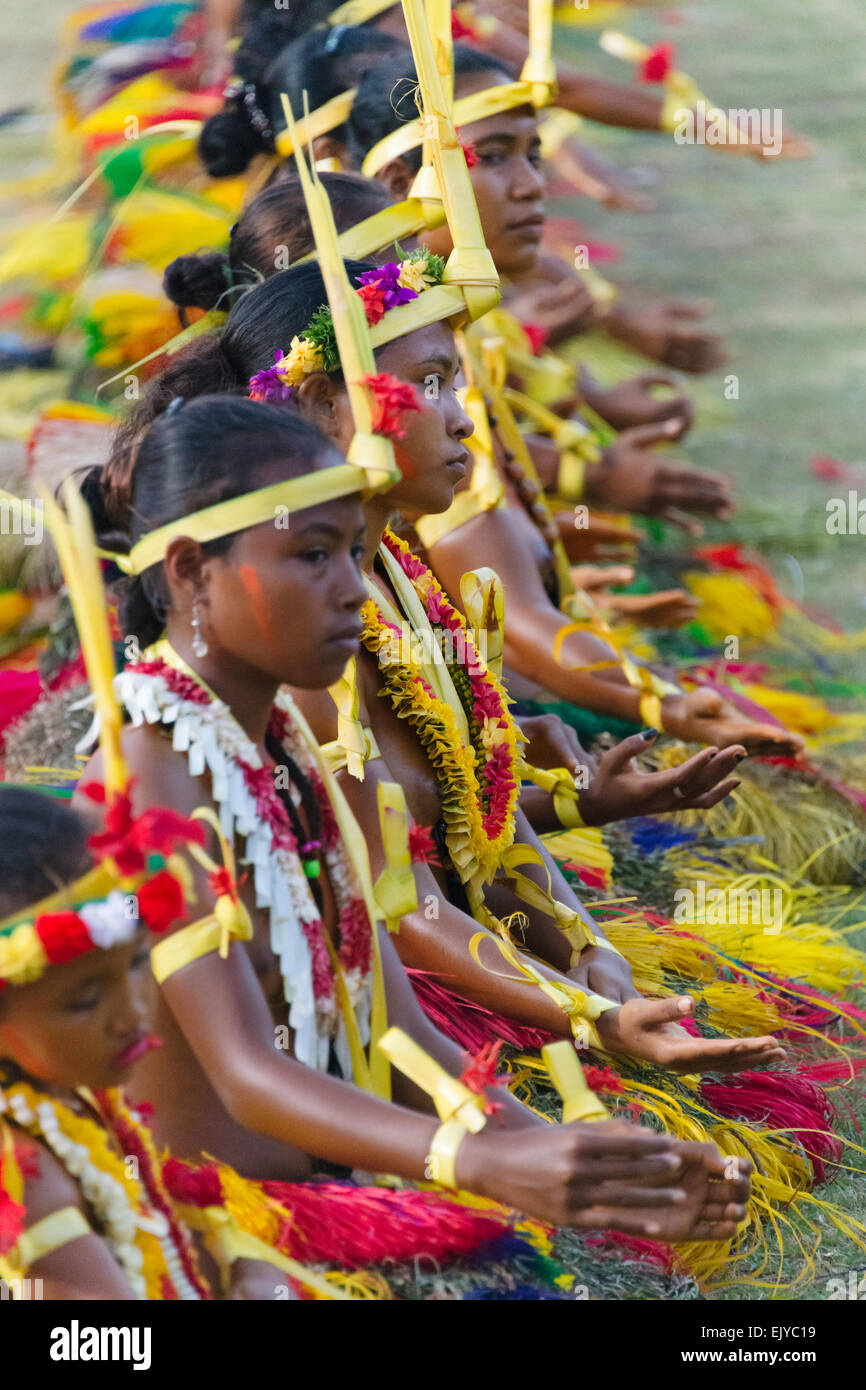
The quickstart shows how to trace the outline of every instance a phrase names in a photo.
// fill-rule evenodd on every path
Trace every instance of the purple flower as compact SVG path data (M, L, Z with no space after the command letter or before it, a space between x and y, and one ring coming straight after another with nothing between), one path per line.
M400 269L398 264L391 262L379 267L374 270L362 273L357 279L360 286L369 284L379 286L384 292L384 305L387 310L410 301L418 296L416 291L398 284Z
M295 388L284 383L280 378L278 367L265 368L250 379L250 399L269 402L290 400L294 398ZM285 355L277 349L275 353L275 360L278 364Z

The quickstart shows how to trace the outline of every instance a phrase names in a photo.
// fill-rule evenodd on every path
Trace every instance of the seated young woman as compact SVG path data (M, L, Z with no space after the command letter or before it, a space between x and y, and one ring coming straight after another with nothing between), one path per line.
M139 437L133 454L88 477L85 488L105 544L151 562L128 585L120 606L120 628L139 643L144 659L126 668L118 689L136 724L123 739L137 809L168 800L182 815L209 806L249 874L238 886L252 926L250 939L190 959L174 931L162 944L174 959L153 958L160 989L156 1023L165 1045L145 1060L136 1087L156 1101L155 1135L179 1157L216 1156L243 1178L293 1186L311 1177L316 1161L421 1180L440 1128L423 1093L395 1070L390 1102L375 1059L362 1053L376 1014L377 960L381 961L388 1023L403 1029L452 1077L461 1073L460 1052L431 1026L417 1004L391 938L372 922L368 866L357 827L297 709L280 688L325 689L359 650L366 525L358 494L327 477L343 460L334 445L289 409L207 395L175 405ZM497 1087L501 1122L461 1139L450 1182L545 1220L668 1236L706 1228L706 1208L720 1159L623 1124L548 1126ZM219 536L200 542L189 537L190 515L241 498L243 509ZM643 1180L684 1171L698 1196L664 1185L649 1196ZM198 867L194 881L200 903L213 902L215 880ZM225 378L230 358L219 341L198 348L209 352ZM101 774L99 755L86 768L83 784ZM212 834L208 851L218 860L221 847ZM183 371L191 386L196 370L187 362ZM312 502L319 487L334 500Z

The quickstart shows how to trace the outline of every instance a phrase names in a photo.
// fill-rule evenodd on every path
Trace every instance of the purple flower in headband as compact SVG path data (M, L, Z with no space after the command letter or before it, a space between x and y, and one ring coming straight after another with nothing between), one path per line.
M251 378L249 382L249 396L251 400L269 402L292 400L295 395L295 388L287 384L281 379L279 365L270 368L264 369ZM276 349L275 354L275 361L278 365L284 358L284 353Z
M362 274L356 278L359 285L376 285L384 291L384 308L388 310L418 297L416 290L398 284L401 269L400 265L392 262Z

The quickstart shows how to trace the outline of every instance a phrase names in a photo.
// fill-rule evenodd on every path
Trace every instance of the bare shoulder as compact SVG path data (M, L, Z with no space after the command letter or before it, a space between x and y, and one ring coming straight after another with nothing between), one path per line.
M213 804L202 779L190 777L186 756L173 748L171 741L162 726L144 726L124 729L122 737L123 753L133 782L132 797L135 810L139 813L153 805L168 805L182 814L190 814L198 805ZM88 763L76 788L76 794L90 782L101 782L104 777L104 765L101 750Z
M83 1199L78 1185L43 1141L34 1139L27 1135L21 1135L20 1147L28 1151L23 1166L25 1171L24 1196L27 1226L31 1227L48 1215L72 1205L84 1213Z

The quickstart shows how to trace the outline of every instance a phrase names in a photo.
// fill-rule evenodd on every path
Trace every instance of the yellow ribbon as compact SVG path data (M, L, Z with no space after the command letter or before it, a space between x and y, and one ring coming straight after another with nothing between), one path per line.
M213 808L204 807L195 809L191 818L206 821L216 833L223 861L234 888L234 897L231 893L221 894L216 898L212 915L220 929L219 952L222 959L227 959L231 939L248 940L253 937L253 927L248 911L240 898L237 886L237 873L233 847L225 837L219 820ZM198 863L210 873L216 873L219 867L201 846L191 843L188 849Z
M376 880L373 889L376 900L384 915L388 931L394 933L399 930L401 918L415 911L418 905L417 887L412 867L409 843L409 816L404 791L396 782L380 782L376 788L381 839L385 855L385 867Z
M550 917L574 950L580 951L587 945L591 946L596 944L594 932L577 911L553 897L550 870L541 853L533 847L518 843L504 851L501 861L502 869L518 897L529 906ZM543 870L547 883L546 889L518 871L518 865L536 864Z
M507 936L490 932L478 932L470 939L470 953L477 964L494 976L517 983L527 982L539 988L557 1008L568 1016L575 1041L582 1047L602 1047L594 1022L601 1013L618 1006L597 995L589 995L577 987L564 981L557 983L547 979L533 964L531 958L518 950ZM481 944L487 941L492 941L506 961L517 971L517 975L506 975L493 970L480 959Z
M552 797L555 813L563 826L567 829L574 829L586 827L579 810L579 794L574 781L574 775L564 768L548 769L539 768L523 760L520 767L520 774L523 779L529 781Z
M213 912L161 941L151 949L151 962L154 975L159 985L186 965L216 950L222 959L227 959L231 940L245 941L253 938L253 926L248 912L239 895L222 894L215 899ZM237 892L235 858L233 850L223 833L218 817L212 808L196 808L191 818L206 821L216 833L224 863ZM220 868L201 846L189 844L189 851L199 864L211 874Z
M432 1099L440 1119L444 1121L458 1120L465 1129L473 1133L479 1132L485 1125L484 1097L475 1094L461 1081L451 1075L400 1028L391 1027L379 1041L379 1047L392 1064Z
M62 487L66 516L44 486L39 487L47 524L54 540L65 578L96 708L100 717L100 743L105 763L105 785L108 793L119 793L127 786L128 774L121 747L122 714L113 690L115 663L107 615L105 596L90 513L72 479L66 478Z
M197 511L146 534L132 548L128 556L98 549L98 554L113 561L125 574L139 574L162 560L171 542L178 537L186 537L202 543L268 522L276 524L279 518L362 490L373 485L361 466L347 463L282 481Z
M356 89L352 88L337 95L296 123L294 129L281 131L276 137L276 151L280 158L285 159L295 153L300 146L310 144L317 138L345 122L350 115L356 94Z
M541 1054L550 1074L551 1079L563 1102L562 1122L603 1120L609 1118L609 1113L603 1103L587 1084L581 1064L572 1045L564 1040L543 1046Z
M422 0L403 0L403 11L417 71L424 122L423 135L430 139L432 156L453 245L444 273L444 283L462 286L470 318L479 318L499 301L499 276L485 240L465 157L458 141L448 100L436 62L432 37L426 24Z
M92 1229L79 1209L70 1205L50 1214L23 1232L11 1257L13 1263L23 1271L55 1250L83 1236L93 1234Z
M552 34L552 0L530 0L529 21L529 52L518 81L497 85L453 102L453 125L459 128L521 106L532 105L537 109L552 103L556 93L556 70L551 54ZM403 124L371 148L362 163L362 173L367 177L373 177L390 162L422 144L430 135L424 118ZM419 77L423 81L407 4L404 0L404 8ZM434 25L426 28L427 35L441 45L444 41L441 29ZM443 98L447 98L440 74L440 88ZM439 186L445 188L440 173Z
M373 398L365 378L376 373L373 340L369 332L363 305L350 283L340 251L331 203L315 167L309 168L288 98L283 93L281 99L286 125L293 141L297 171L303 192L332 318L340 363L343 370L355 431L347 455L348 462L364 467L379 486L391 486L400 477L391 440L373 432Z
M338 246L344 259L364 260L388 246L418 233L426 228L431 229L442 224L445 219L444 209L440 206L433 222L418 196L411 196L405 200L380 210L340 234L338 238ZM314 259L317 253L314 249L296 263L302 264Z
M325 1278L278 1251L257 1237L243 1230L236 1221L224 1208L216 1206L199 1209L186 1206L183 1211L186 1224L204 1233L204 1243L220 1269L225 1291L230 1287L230 1267L238 1259L256 1260L272 1265L322 1297L338 1301L352 1301L351 1296L328 1282Z
M730 125L722 111L707 100L692 78L683 72L671 69L663 79L666 92L663 108L661 128L667 130L675 129L678 113L688 109L694 109L699 101L704 101L708 107L707 115L723 120L726 130L730 130ZM648 46L619 31L606 30L600 35L599 46L606 52L625 61L635 63L644 61L652 51ZM736 130L734 143L748 143L748 138L742 131Z
M450 507L443 513L423 516L417 520L416 529L424 547L428 550L443 538L484 512L507 507L505 488L495 464L493 439L483 395L479 387L471 383L471 360L462 334L458 334L462 363L470 385L460 391L460 399L464 409L473 421L474 431L467 442L473 457L472 469L468 487L456 493Z
M478 648L481 632L486 633L486 652L484 656L486 666L497 678L501 680L504 642L504 589L499 576L490 568L484 567L466 572L460 579L460 593L468 627L476 634L475 643Z
M108 862L103 862L76 880L21 912L12 915L0 922L0 935L9 929L27 922L34 922L39 916L66 910L75 910L75 906L106 897L110 891L118 886L118 879Z
M338 713L338 734L336 743L345 757L345 765L350 775L360 781L364 780L364 762L373 755L370 747L374 742L372 735L361 723L359 717L359 692L357 682L356 658L352 657L348 663L342 675L336 683L328 689ZM335 767L335 762L329 757L330 766Z

